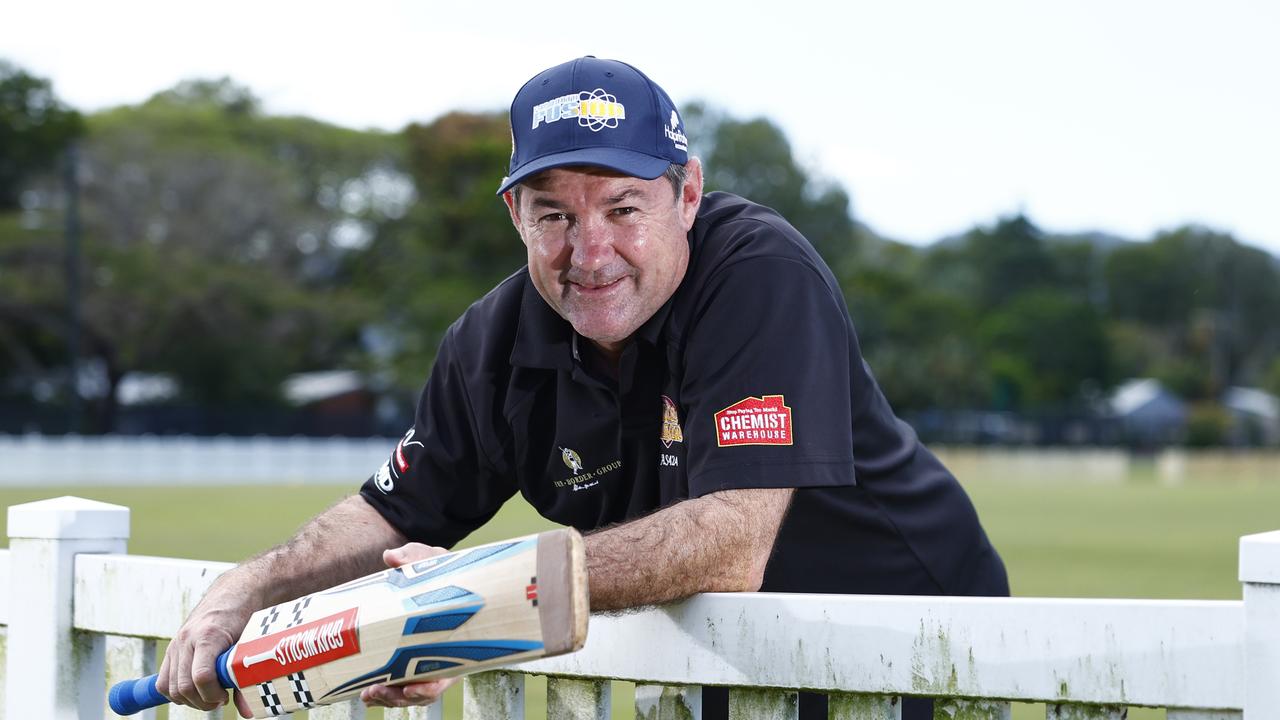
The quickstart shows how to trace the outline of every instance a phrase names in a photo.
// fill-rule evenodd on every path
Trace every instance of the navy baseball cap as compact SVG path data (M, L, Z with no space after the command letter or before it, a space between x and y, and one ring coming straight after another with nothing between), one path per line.
M545 70L527 82L517 94L511 106L512 151L509 172L497 191L499 195L532 175L551 168L582 165L603 167L634 177L653 179L662 175L671 163L684 165L688 159L687 140L679 113L667 93L639 70L623 62L586 56Z

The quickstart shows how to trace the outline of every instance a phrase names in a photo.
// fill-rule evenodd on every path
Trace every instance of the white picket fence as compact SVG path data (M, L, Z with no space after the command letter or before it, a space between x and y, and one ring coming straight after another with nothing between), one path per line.
M463 716L469 720L523 719L523 674L548 676L548 719L593 720L610 717L610 679L636 681L636 716L648 720L700 717L701 685L730 686L730 718L795 718L797 688L831 692L831 719L888 720L900 716L899 696L938 697L935 718L1009 718L1009 701L1046 702L1050 719L1123 719L1126 706L1167 707L1169 720L1260 720L1280 716L1280 531L1242 538L1240 564L1244 601L1075 600L736 594L703 595L679 604L621 615L592 617L587 646L579 653L470 677L463 687ZM76 498L60 498L9 507L10 550L1 555L0 621L6 625L4 703L6 718L111 718L103 700L108 682L155 672L155 640L169 637L226 564L124 555L129 529L129 509ZM363 708L352 703L309 712L314 719L362 718ZM389 712L391 718L440 718L437 707ZM172 719L221 717L175 707Z

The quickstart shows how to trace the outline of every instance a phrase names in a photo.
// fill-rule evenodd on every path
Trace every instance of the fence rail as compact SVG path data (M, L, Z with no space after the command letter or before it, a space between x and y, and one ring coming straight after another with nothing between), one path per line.
M797 689L831 692L831 717L846 720L898 718L901 695L937 697L936 718L1008 718L1010 701L1047 702L1049 718L1122 719L1125 706L1167 707L1170 720L1259 720L1276 716L1280 698L1280 531L1241 539L1242 601L1094 600L1025 598L1007 599L763 594L706 594L678 604L619 615L593 615L586 647L578 653L469 677L462 688L465 719L523 718L524 674L548 675L548 719L609 717L611 679L636 681L636 718L699 718L702 685L729 686L732 718L795 718ZM9 508L10 551L0 551L0 575L8 584L0 599L0 623L6 624L4 717L111 718L103 705L106 683L155 671L156 640L171 637L203 593L229 564L125 555L129 509L75 498L59 498ZM364 717L358 703L311 710L309 718L332 720ZM428 709L394 711L389 718L441 718L440 704ZM214 716L175 707L174 720Z
M15 435L0 434L0 486L39 485L179 485L291 483L355 485L374 472L388 458L397 438L375 438ZM972 447L944 446L934 448L960 479L1013 477L1102 482L1124 481L1138 469L1172 485L1194 477L1219 477L1248 482L1270 482L1280 478L1280 451L1195 451L1167 448L1152 456L1135 456L1119 448Z

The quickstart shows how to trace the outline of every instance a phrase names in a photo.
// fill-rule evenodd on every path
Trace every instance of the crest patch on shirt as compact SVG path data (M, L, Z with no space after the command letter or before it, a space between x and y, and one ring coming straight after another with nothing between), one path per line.
M714 415L718 447L726 447L744 445L793 445L792 410L786 405L783 395L765 395L760 397L748 397L718 412Z
M664 446L669 449L674 442L683 442L683 434L679 421L678 410L674 402L668 396L662 395L663 409L663 419L660 439Z

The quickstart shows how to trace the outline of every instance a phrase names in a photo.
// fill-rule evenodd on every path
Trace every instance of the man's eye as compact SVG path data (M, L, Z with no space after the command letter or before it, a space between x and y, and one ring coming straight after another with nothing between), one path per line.
M550 213L541 217L540 222L559 222L567 219L567 214L560 212L555 213Z
M616 208L612 211L616 215L625 216L630 215L636 212L638 208L627 206L629 207L622 207Z

